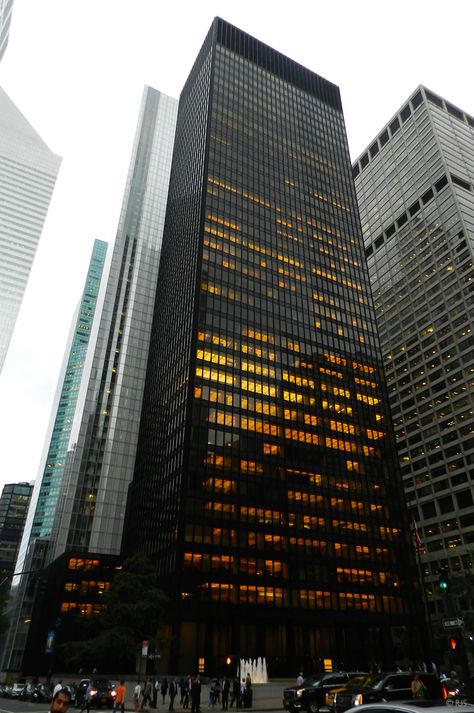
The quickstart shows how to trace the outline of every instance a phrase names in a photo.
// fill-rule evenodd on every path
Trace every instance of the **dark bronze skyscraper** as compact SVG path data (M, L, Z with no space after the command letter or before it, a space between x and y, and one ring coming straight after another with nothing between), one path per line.
M386 665L416 650L418 608L412 586L413 575L396 457L393 445L339 91L337 87L223 21L216 18L181 95L136 469L130 493L125 551L145 550L155 561L173 603L171 655L162 657L167 671L196 670L199 658L208 672L216 671L230 652L246 657L266 656L272 672L318 668L328 658L336 666L364 666L374 659ZM396 650L408 627L407 648Z

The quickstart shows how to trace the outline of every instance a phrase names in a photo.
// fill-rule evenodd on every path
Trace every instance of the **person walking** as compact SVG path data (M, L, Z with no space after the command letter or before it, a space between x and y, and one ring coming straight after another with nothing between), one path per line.
M152 688L153 704L153 708L157 708L157 700L159 688L159 679L155 678L153 682Z
M143 710L145 706L148 708L152 700L152 688L151 679L147 677L146 681L142 696L141 710Z
M177 694L177 687L174 676L171 680L168 693L169 693L170 701L168 710L170 711L174 711L174 700Z
M133 701L134 711L138 711L140 707L140 703L141 685L139 680L138 680L133 693Z
M168 682L166 677L162 679L161 686L161 692L163 703L164 704L165 704L165 700L166 694L168 690Z
M240 708L240 686L238 678L235 678L232 685L232 692L231 696L230 707L233 707L234 701L236 704L236 708Z
M201 688L201 684L199 674L193 678L191 685L191 713L200 713L200 704Z
M93 683L92 681L89 681L86 690L82 707L81 708L81 713L86 709L88 713L90 713L90 709L93 695L92 692L94 690Z
M61 678L55 686L54 685L53 694L53 698L63 687Z
M300 672L296 679L296 686L299 687L303 686L304 680L303 674L304 673Z
M208 709L213 708L216 702L216 679L212 679L210 685L209 692Z
M230 681L225 675L222 682L221 692L222 694L222 710L228 710L229 699L230 685Z
M116 689L116 694L115 698L113 711L116 713L121 710L121 713L125 713L125 699L126 689L124 684L124 680L120 680L119 686Z

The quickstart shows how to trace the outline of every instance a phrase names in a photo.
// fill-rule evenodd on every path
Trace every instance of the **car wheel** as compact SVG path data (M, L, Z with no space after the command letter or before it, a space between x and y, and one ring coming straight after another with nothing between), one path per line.
M311 701L308 706L308 713L319 713L319 705L317 701Z

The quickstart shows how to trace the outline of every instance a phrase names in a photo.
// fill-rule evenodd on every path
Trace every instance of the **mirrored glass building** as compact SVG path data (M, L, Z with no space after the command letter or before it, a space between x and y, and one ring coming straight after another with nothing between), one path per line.
M62 493L52 530L49 562L66 551L77 550L83 553L119 554L128 488L133 472L147 361L155 292L160 255L177 109L176 100L150 87L144 88L117 234L113 250L89 381L83 409L72 429Z
M216 672L230 652L245 658L265 656L273 675L293 670L317 671L325 666L362 668L374 660L385 666L419 654L420 609L384 378L338 87L216 17L181 95L136 466L129 499L124 552L145 551L155 560L171 602L170 647L162 657L163 670Z

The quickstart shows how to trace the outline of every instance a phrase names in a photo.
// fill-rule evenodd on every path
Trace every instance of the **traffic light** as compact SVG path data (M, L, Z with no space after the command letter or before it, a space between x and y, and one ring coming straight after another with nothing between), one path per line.
M238 656L234 654L228 654L225 658L225 665L227 668L232 667L237 665L238 660Z
M438 577L439 588L443 590L447 590L448 588L448 578L447 574L440 570L439 571L439 579Z
M452 637L450 637L449 640L449 647L451 651L456 651L458 644L456 638Z

